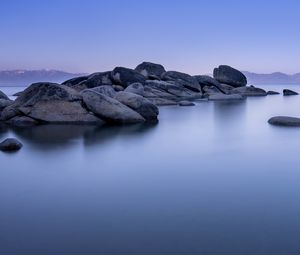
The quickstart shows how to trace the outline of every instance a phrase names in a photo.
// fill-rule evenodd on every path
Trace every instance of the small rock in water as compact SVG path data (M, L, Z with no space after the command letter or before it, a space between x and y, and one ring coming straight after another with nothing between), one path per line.
M278 95L281 93L274 91L269 91L268 90L267 95Z
M196 105L192 102L188 101L180 101L179 104L179 106L194 106Z
M9 138L0 143L0 150L3 151L16 151L21 149L23 145L17 140L13 138Z
M284 116L275 116L277 117L272 117L272 118L268 120L268 123L272 125L283 126L291 126L295 127L296 126L300 126L300 118Z
M284 89L283 91L283 95L286 96L294 95L298 95L298 93L294 91L288 89Z

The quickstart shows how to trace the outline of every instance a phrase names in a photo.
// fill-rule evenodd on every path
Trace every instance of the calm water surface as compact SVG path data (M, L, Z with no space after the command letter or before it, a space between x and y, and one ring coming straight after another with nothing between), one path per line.
M280 95L257 98L249 98L245 101L228 103L218 102L202 102L193 107L165 107L160 109L160 121L158 125L101 128L76 126L42 126L26 129L0 129L0 138L17 137L25 146L16 154L0 154L0 254L57 255L92 255L96 254L111 255L166 255L196 254L213 255L223 254L234 255L300 255L300 159L299 155L300 129L268 126L267 120L274 115L285 115L300 116L300 96L284 97ZM2 89L10 95L20 90ZM275 90L281 90L282 86L271 86ZM287 86L299 92L300 87Z

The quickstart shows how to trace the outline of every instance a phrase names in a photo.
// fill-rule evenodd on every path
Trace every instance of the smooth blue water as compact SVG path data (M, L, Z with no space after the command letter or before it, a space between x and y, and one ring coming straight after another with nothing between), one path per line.
M283 128L270 126L266 120L275 115L300 116L300 96L285 97L280 95L249 99L242 102L202 102L193 107L161 107L158 125L101 128L73 126L42 126L33 128L9 130L3 126L0 132L0 139L10 136L19 138L25 145L17 154L0 154L0 254L73 255L116 254L125 255L145 254L158 255L194 254L215 255L219 254L242 255L287 255L300 253L300 163L299 150L300 128ZM268 86L274 90L281 90L282 86ZM284 86L289 87L300 92L300 87Z

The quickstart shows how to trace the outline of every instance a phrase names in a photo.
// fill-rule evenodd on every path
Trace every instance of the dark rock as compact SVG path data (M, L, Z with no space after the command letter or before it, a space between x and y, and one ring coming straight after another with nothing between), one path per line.
M90 77L88 76L83 76L79 77L76 77L68 80L62 83L62 85L70 86L71 87L78 84L83 81L87 80Z
M146 85L144 87L144 97L149 98L160 98L171 99L176 100L177 97L172 94L169 93L163 90L156 88L150 87Z
M15 97L19 97L23 92L24 91L19 91L21 92L18 92L12 95Z
M123 91L124 91L124 88L122 86L118 85L112 85L112 86L116 92Z
M146 79L146 77L134 70L128 68L120 67L116 67L111 73L112 81L113 79L114 84L122 85L125 88L134 83L144 83Z
M179 106L195 106L195 104L193 102L189 101L180 101L179 104Z
M140 83L134 83L130 85L123 91L127 92L132 93L139 95L144 96L144 86Z
M220 83L215 79L207 75L195 75L197 76L193 76L196 78L202 89L202 93L203 92L203 88L207 86L211 87L211 86L216 88L218 91L226 94L226 92L222 87Z
M83 84L88 88L92 88L97 87L104 85L113 85L111 78L111 72L109 71L107 72L100 72L91 74L88 78L88 79L80 83Z
M5 99L0 99L0 110L1 110L7 107L8 106L12 105L14 101Z
M272 117L272 118L268 120L268 123L272 125L283 126L300 126L300 118L291 117L285 116L275 116L277 117Z
M247 86L243 87L239 87L232 90L231 91L232 94L239 94L243 96L266 96L267 94L268 93L264 90L260 88L257 88L253 86Z
M247 82L247 79L245 75L241 72L229 66L223 65L219 66L219 67L214 69L214 71L213 75L216 80L221 83L227 84L234 87L239 87L246 86Z
M165 72L162 76L162 80L167 81L176 81L176 83L181 85L193 91L200 92L201 92L201 88L199 82L198 84L198 80L194 77L184 73L173 71L167 71L169 72Z
M6 123L12 126L21 127L26 127L33 126L39 124L38 121L35 120L29 117L25 116L17 116L7 121Z
M85 108L83 108L80 102L71 102L65 101L54 100L50 101L39 101L34 105L29 107L23 106L18 109L25 115L36 120L43 122L57 124L70 124L68 123L77 124L95 124L102 125L103 121L87 111Z
M16 116L22 115L20 114L22 113L18 110L18 106L17 106L13 104L9 106L5 107L1 113L0 117L0 121L5 121L10 119Z
M273 91L269 91L268 90L267 95L279 95L281 93Z
M118 101L125 105L129 107L140 114L141 116L145 118L145 120L157 120L157 117L159 113L159 111L156 105L155 105L145 98L139 95L127 92L123 91L125 92L118 92L115 97Z
M283 91L283 95L285 96L298 95L298 93L294 91L288 89L284 89Z
M5 92L0 91L0 99L2 99L9 100L8 96L4 93Z
M112 86L108 85L104 85L90 89L91 90L96 92L99 93L103 94L110 97L114 97L116 94L116 92Z
M127 106L121 103L117 100L109 97L105 95L89 90L85 90L82 94L84 102L88 109L105 121L111 123L122 124L126 124L144 122L145 120L141 115L133 110Z
M166 72L165 68L162 65L148 62L143 62L135 68L136 71L143 75L148 79L159 79L164 72Z
M0 143L0 150L3 151L9 152L10 151L16 151L21 149L23 145L17 140L13 138L9 138Z
M157 106L168 106L177 105L177 102L176 101L164 98L148 98L148 100L152 103Z

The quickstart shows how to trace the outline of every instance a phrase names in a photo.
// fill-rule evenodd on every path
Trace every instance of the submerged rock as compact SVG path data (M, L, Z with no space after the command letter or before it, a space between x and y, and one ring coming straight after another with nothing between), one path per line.
M159 111L156 105L155 105L145 98L139 95L127 92L123 91L125 92L118 92L115 97L118 101L125 105L129 107L140 114L141 116L145 118L145 120L157 120L158 115Z
M234 87L239 87L246 86L247 82L247 79L245 75L241 72L229 66L225 65L220 65L219 67L214 69L213 75L216 80L221 83L227 84Z
M189 101L180 101L179 104L179 106L195 106L195 104L193 102Z
M268 123L272 125L283 126L300 126L300 118L284 116L275 116L277 117L272 117L272 118L268 120Z
M238 100L242 100L245 98L241 95L237 94L231 94L227 95L227 94L216 93L216 94L209 95L208 99L211 101L225 101Z
M162 74L166 72L165 68L162 65L148 62L143 62L135 68L135 72L136 71L143 75L148 79L152 77L156 77L160 78Z
M283 91L283 95L285 96L298 95L298 93L294 91L288 89L284 89Z
M268 90L267 95L279 95L281 93L273 91L269 91Z
M0 143L0 150L3 151L9 152L10 151L16 151L21 149L23 145L22 145L21 141L20 143L17 139L11 138L9 138Z
M125 88L129 86L130 84L135 83L141 83L143 84L145 82L146 78L145 76L134 70L128 68L122 67L116 67L111 73L111 77L114 84L122 85Z
M102 119L110 123L119 124L126 124L144 122L145 120L141 115L122 103L115 99L99 93L95 92L91 90L86 90L82 92L83 101L89 110Z

